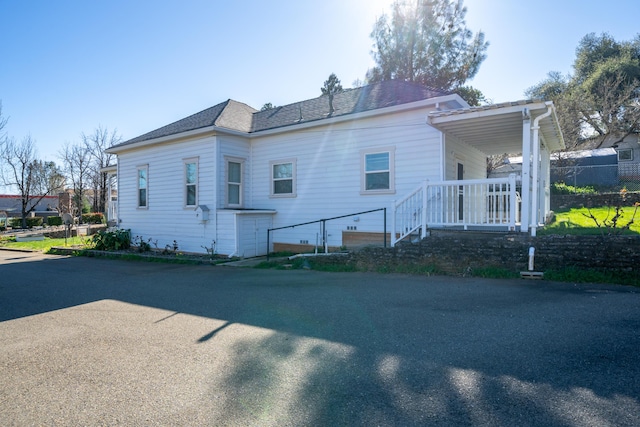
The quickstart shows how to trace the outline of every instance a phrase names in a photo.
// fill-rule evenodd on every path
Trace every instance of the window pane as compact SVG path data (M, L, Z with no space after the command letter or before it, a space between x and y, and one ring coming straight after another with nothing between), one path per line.
M231 205L239 205L240 203L240 186L236 184L229 184L228 187L228 204Z
M239 163L233 162L229 162L228 165L228 182L239 183L241 182L241 164Z
M292 163L287 163L283 164L273 165L273 175L274 179L285 178L291 178L293 177L292 172Z
M632 150L630 149L626 149L624 150L620 150L618 153L618 159L624 161L628 161L633 159L632 152Z
M389 170L389 152L382 152L384 153L367 154L365 157L365 163L366 171L374 171Z
M389 189L389 172L383 172L381 173L370 173L366 175L366 190L383 190Z
M194 185L187 185L187 190L186 205L190 206L194 206L196 203L196 186Z
M138 175L139 180L138 183L138 187L142 189L147 187L146 181L146 177L147 173L146 169L139 169L138 172L139 177Z
M142 189L142 188L138 190L139 192L139 197L138 206L141 207L146 207L146 189Z
M196 163L187 163L186 166L186 180L187 184L195 184L196 182L197 176Z
M274 181L274 194L292 194L293 192L293 185L292 187L293 180L277 180L279 181Z

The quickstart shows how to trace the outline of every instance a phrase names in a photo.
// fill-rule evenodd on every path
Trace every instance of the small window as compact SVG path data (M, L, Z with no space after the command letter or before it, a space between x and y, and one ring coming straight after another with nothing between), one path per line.
M198 174L198 164L197 160L189 159L191 160L185 160L184 164L185 182L185 207L193 207L197 205L197 196Z
M618 161L632 161L633 159L633 150L631 149L622 149L618 151Z
M242 206L242 173L243 165L242 161L228 160L227 163L227 205L237 207Z
M137 183L138 195L138 208L148 208L148 165L137 167L138 185Z
M387 151L368 150L362 152L362 192L367 194L384 193L394 193L394 173L393 169L394 161L394 151L391 149Z
M271 191L270 193L272 197L295 197L296 193L296 160L285 160L287 161L270 162L271 170Z

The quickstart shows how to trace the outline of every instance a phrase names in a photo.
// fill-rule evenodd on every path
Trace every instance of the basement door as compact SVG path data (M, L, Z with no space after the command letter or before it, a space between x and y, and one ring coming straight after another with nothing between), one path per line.
M272 225L272 220L271 215L238 215L238 228L239 236L238 255L247 258L266 255L268 251L267 244L267 231Z

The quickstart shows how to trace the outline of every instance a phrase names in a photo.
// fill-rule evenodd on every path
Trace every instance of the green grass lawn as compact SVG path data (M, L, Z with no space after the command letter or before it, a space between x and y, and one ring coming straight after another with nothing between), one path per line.
M606 232L606 228L598 228L594 220L588 216L589 210L585 208L575 208L567 210L560 210L555 212L556 216L555 221L541 229L538 234L545 234L543 235L556 234L589 235L598 235ZM603 220L607 218L611 219L615 214L615 208L599 207L590 209L590 211L599 221L602 225ZM618 221L618 227L625 225L631 220L634 214L635 207L623 207L623 215ZM634 221L629 230L625 230L622 234L640 234L640 209L637 211Z
M84 245L91 239L84 236L79 236L66 239L66 245L64 238L57 238L53 239L45 237L45 239L41 241L20 242L16 242L14 238L7 238L9 239L0 238L0 247L3 247L15 249L21 249L47 252L52 246L65 246L70 247L76 245Z

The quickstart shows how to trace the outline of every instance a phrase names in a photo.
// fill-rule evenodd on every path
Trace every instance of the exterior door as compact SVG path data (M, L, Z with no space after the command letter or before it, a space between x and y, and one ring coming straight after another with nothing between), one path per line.
M271 217L240 215L239 228L239 256L248 258L265 255L267 254L267 231L271 226L272 221Z

